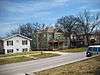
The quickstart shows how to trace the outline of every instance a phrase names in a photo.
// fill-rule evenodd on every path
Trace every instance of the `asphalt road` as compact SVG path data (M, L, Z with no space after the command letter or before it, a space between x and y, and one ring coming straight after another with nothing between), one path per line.
M86 57L85 56L85 52L82 52L78 53L74 53L64 54L60 56L53 57L47 58L36 60L29 61L25 62L17 63L2 65L0 65L0 75L24 75L26 73L30 73L43 70L55 67L66 64L71 63L73 62L83 60L88 58Z

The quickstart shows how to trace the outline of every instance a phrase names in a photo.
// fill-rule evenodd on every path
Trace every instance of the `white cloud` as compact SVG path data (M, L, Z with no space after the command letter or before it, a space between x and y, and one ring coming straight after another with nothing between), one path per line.
M95 13L98 12L100 13L100 9L91 9L90 11Z
M34 12L32 13L36 12L40 11L39 12L43 10L46 10L51 9L60 5L64 5L65 3L69 1L70 0L52 0L50 1L44 1L38 2L30 1L26 3L22 2L24 3L15 3L6 1L2 2L4 3L3 8L8 11L10 12L17 13L15 12L22 13L27 13ZM5 4L6 4L6 5L5 6Z
M64 3L70 1L68 0L54 0L54 2L59 3Z

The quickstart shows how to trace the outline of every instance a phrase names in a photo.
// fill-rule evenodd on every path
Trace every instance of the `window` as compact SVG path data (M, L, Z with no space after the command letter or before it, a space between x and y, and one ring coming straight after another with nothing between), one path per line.
M28 49L26 48L24 48L23 51L24 52L28 51Z
M13 53L13 49L7 49L7 53Z
M93 50L94 51L96 52L97 51L97 47L94 47Z
M27 45L27 40L22 40L22 45Z
M100 52L100 47L98 47L98 51Z
M7 41L7 46L13 46L13 41Z
M90 47L89 46L88 51L92 51L92 47Z

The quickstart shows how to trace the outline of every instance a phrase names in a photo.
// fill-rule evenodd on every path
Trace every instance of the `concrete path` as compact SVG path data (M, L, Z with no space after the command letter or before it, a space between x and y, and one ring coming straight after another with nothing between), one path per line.
M39 71L51 68L66 64L71 63L73 62L83 60L88 58L86 57L85 56L85 52L82 52L78 53L71 53L63 54L60 56L53 57L47 58L36 60L29 61L25 62L17 63L2 65L0 65L0 75L24 75L26 73L30 73Z
M57 51L44 51L44 53L52 53L56 54L54 53L63 55L66 54L70 54L70 53Z

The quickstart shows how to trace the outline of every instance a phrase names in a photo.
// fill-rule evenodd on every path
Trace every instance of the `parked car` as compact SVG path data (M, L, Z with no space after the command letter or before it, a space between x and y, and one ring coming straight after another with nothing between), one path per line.
M86 51L86 56L89 57L93 55L98 54L100 53L100 45L92 45L94 46L89 46Z

